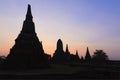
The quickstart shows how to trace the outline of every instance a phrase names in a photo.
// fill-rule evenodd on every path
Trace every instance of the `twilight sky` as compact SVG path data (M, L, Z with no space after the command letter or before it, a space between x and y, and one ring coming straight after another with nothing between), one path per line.
M23 22L24 21L27 10L27 4L31 4L33 19L34 22L37 35L40 41L42 41L44 49L46 53L53 54L56 48L56 44L58 39L61 38L63 42L64 49L65 51L66 44L68 44L70 52L75 53L77 49L79 53L79 56L84 56L86 51L86 47L88 46L91 54L91 56L96 49L101 49L105 51L111 60L112 59L116 60L120 59L120 0L0 0L0 55L5 55L9 54L9 51L15 43L14 40L16 39L22 28Z

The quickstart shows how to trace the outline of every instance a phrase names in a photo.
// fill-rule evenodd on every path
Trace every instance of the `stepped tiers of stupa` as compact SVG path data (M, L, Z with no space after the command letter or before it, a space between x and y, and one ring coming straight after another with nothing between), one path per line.
M15 42L14 46L10 49L10 52L6 59L5 63L5 67L10 68L31 68L35 67L36 68L43 67L47 66L48 62L48 58L50 57L46 54L45 54L43 49L42 42L40 42L35 31L35 26L33 21L33 17L31 11L31 7L29 4L28 7L25 21L24 21L22 29L20 33L16 39Z

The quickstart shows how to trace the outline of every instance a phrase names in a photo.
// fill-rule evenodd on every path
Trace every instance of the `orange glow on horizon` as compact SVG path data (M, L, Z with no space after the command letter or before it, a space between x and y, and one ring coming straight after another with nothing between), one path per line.
M86 51L86 47L75 47L77 48L73 47L75 48L69 47L68 47L71 54L75 54L77 49L78 51L79 57L83 56L84 58ZM43 45L44 52L52 56L53 56L54 53L56 49L56 46L51 45L47 44L48 45L44 44ZM9 54L10 50L10 48L12 48L14 44L10 43L8 46L7 44L2 46L0 53L0 55L4 55L7 56ZM89 50L91 54L92 56L93 53L93 49L90 48ZM66 46L64 46L64 52L66 50ZM53 44L54 44L54 43L53 42ZM83 46L83 45L82 44L82 46ZM91 53L91 52L92 52L92 53Z

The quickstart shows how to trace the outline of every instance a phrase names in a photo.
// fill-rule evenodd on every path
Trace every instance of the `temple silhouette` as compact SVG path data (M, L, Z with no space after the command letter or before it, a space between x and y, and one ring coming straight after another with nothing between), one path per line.
M23 21L23 26L21 31L17 38L16 38L14 46L10 49L10 53L9 54L5 60L4 64L4 68L13 69L11 68L15 69L34 68L43 68L49 66L49 63L62 64L69 64L73 62L79 62L80 60L79 55L78 57L78 52L77 50L75 55L74 55L70 53L68 48L68 44L66 44L66 51L63 50L63 44L61 39L60 38L57 42L56 49L54 53L52 59L50 55L44 53L44 48L43 50L42 42L40 42L35 31L35 26L33 21L33 17L31 11L31 7L29 4L28 7L26 17L24 23Z
M43 47L42 42L38 40L37 34L35 30L35 26L33 20L33 18L31 10L31 6L28 4L27 12L26 17L23 23L22 29L20 33L16 39L15 38L15 43L11 49L7 57L1 56L0 57L0 79L4 79L2 78L9 79L23 79L21 78L30 79L46 79L48 80L49 78L52 79L88 79L86 78L94 79L92 78L99 79L97 78L104 79L114 79L118 78L118 80L120 79L120 61L115 61L109 60L109 59L106 53L102 50L96 50L92 56L91 56L88 46L86 49L86 53L84 58L83 56L79 57L79 54L77 49L75 53L70 53L68 44L66 44L66 48L64 52L63 45L64 45L62 40L60 39L58 39L56 44L56 48L54 52L52 57L46 53L44 51Z
M26 17L24 23L23 21L23 26L21 31L17 38L15 39L15 43L13 47L10 49L10 53L9 54L5 60L4 65L5 68L10 68L11 70L11 68L15 69L19 68L23 69L21 68L43 68L49 66L49 63L60 64L65 64L78 63L85 60L88 61L92 60L91 59L91 55L90 55L88 47L87 48L86 54L85 58L81 57L81 59L78 54L78 53L77 49L75 54L71 54L68 47L68 44L66 44L66 49L64 52L63 47L63 43L61 39L58 39L55 52L54 53L52 58L49 54L44 53L44 51L43 47L42 42L40 42L35 31L35 26L33 21L33 17L31 11L31 7L28 3L28 7Z
M64 62L66 58L63 50L63 44L60 38L57 42L57 46L54 54L53 53L52 61L55 63L63 63Z
M68 47L68 44L66 44L66 51L63 50L63 43L61 39L59 39L58 38L57 45L54 55L53 53L52 62L54 63L61 64L65 64L78 63L82 60L79 58L78 52L77 49L75 54L71 54ZM88 54L88 53L87 52L87 54ZM89 56L90 56L90 55L89 54Z
M25 21L23 22L23 26L21 31L19 35L18 36L15 41L15 45L10 49L10 52L6 59L5 64L6 67L11 68L31 68L36 67L34 68L41 67L45 67L48 63L48 55L44 53L43 46L42 47L42 42L40 42L35 31L35 26L33 21L33 17L31 11L31 7L29 4L28 7Z

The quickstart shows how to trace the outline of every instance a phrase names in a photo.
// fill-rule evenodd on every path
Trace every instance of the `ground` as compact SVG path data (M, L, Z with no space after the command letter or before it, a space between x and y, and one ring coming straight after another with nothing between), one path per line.
M119 80L120 78L120 66L112 65L95 65L91 64L93 65L89 64L77 64L65 65L51 64L49 68L41 69L33 69L17 70L1 70L0 73L0 78L3 79L3 78L10 79L108 79Z

